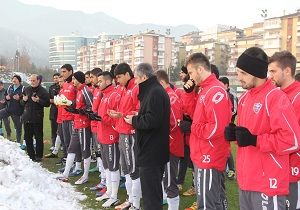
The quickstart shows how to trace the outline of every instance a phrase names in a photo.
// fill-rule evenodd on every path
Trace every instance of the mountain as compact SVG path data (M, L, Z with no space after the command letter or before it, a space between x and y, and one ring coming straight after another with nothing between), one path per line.
M147 30L159 30L163 35L169 27L172 36L174 36L178 41L180 36L191 31L199 30L197 28L191 25L181 25L173 27L163 25L147 24L127 24L104 13L100 12L93 14L87 14L80 11L73 11L59 10L54 8L48 7L24 4L16 0L5 0L1 2L0 13L0 54L6 53L13 54L16 49L16 44L19 48L31 46L30 54L34 62L40 64L47 65L48 55L48 43L49 37L57 35L70 35L74 33L85 36L96 36L103 32L110 34L133 34ZM16 37L18 37L18 41L16 41Z
M13 58L17 49L19 48L19 51L22 52L23 48L27 48L26 49L31 57L35 64L39 66L43 66L47 65L48 61L48 50L46 46L40 45L32 39L28 38L23 34L19 32L14 31L4 28L0 28L0 55L2 55L9 58Z

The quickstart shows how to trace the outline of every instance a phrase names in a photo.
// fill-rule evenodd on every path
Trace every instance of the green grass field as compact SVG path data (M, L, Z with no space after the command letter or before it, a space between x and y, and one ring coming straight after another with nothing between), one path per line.
M95 201L95 193L90 191L89 187L93 186L99 182L99 173L90 173L89 178L89 182L81 186L76 186L77 190L81 192L87 196L87 199L81 203L87 208L84 209L101 209L102 202ZM226 179L226 193L229 205L229 210L235 210L239 209L238 200L238 189L236 181L233 181ZM45 109L44 128L44 141L45 145L44 154L48 154L51 142L50 122L48 116L49 108ZM61 166L54 165L59 160L56 158L54 159L43 159L42 166L46 168L50 171L56 173ZM186 197L180 196L180 210L182 210L190 206L196 199L195 197ZM189 169L183 188L183 192L188 189L191 185L192 179L191 172ZM126 193L125 189L119 188L119 199L123 202L126 198ZM71 178L70 183L73 184L80 177L74 177L76 178ZM235 158L235 146L232 146L233 152ZM15 138L15 134L13 132L12 136L13 140ZM91 167L94 167L96 163L92 163ZM165 205L163 209L167 209L167 205Z

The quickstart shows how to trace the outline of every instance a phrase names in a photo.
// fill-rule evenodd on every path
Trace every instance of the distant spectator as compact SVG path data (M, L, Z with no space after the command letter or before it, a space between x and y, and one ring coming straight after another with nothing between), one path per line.
M4 122L5 128L7 134L7 138L10 139L11 137L11 133L10 122L8 117L1 119L0 122L0 135L4 136L2 135L4 135L2 124L2 120ZM0 81L0 110L4 109L6 108L6 104L5 95L6 89L4 89L4 85L2 81Z
M235 122L235 118L237 114L237 108L238 100L236 92L229 86L229 79L226 77L220 77L219 80L224 84L230 98L232 107L232 115L231 122L233 123ZM228 158L227 162L227 166L228 170L227 171L227 175L228 179L233 180L235 179L235 169L233 157L231 152L230 155Z
M90 80L90 75L91 71L86 71L85 74L85 83L90 89L92 87L91 78Z
M113 78L115 78L115 74L114 70L118 64L114 64L112 65L111 66L110 73L112 74Z
M186 82L189 78L189 76L187 72L187 69L184 65L183 67L182 65L181 70L179 73L179 77L182 82Z
M7 117L11 116L12 119L14 124L14 128L16 129L16 136L17 142L21 144L21 135L22 129L21 116L23 113L24 107L20 104L20 100L22 99L22 94L24 90L24 86L20 84L22 81L20 76L15 74L12 78L12 83L8 88L5 94L5 97L7 105L5 109L0 110L0 120ZM21 148L24 149L24 145L20 145Z
M219 78L219 71L217 66L213 64L210 65L211 69L211 72L215 75L218 80Z
M234 123L236 115L237 115L237 106L238 100L236 91L234 89L230 87L229 83L229 79L226 77L220 77L219 79L225 86L230 98L232 105L232 117L231 122Z
M49 88L50 102L51 106L50 107L49 118L51 122L51 132L52 146L49 150L53 150L55 145L55 142L57 134L57 121L56 123L57 117L57 108L55 104L54 103L54 96L58 95L60 89L59 82L59 73L55 73L53 76L53 82L54 82Z

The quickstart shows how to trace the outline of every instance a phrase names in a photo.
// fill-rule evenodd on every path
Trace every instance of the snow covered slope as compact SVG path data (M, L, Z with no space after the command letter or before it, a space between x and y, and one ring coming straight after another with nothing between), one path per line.
M0 209L15 210L62 210L66 210L70 209L74 210L83 209L83 205L82 207L79 202L87 197L76 191L70 184L61 182L55 179L55 174L50 172L43 168L42 168L40 164L32 162L22 149L20 149L18 144L7 140L0 136Z

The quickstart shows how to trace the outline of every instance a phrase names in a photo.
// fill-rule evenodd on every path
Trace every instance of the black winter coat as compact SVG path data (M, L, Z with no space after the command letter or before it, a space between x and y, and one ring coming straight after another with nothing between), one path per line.
M30 123L43 123L44 111L44 107L48 107L50 104L50 99L49 94L46 89L39 85L38 87L32 87L30 86L25 88L24 92L25 93L23 94L28 96L28 100L26 102L22 100L21 103L24 107L24 112L22 118L23 122ZM31 97L36 94L39 98L39 101L37 102L32 101Z
M54 99L54 96L58 95L60 88L61 87L57 84L56 83L52 84L49 88L49 91L50 99ZM51 120L55 120L57 119L57 115L58 113L57 108L55 104L51 103L49 115L49 119Z
M170 122L170 102L169 97L167 93L154 76L139 84L139 93L138 97L140 101L140 109L138 115L133 117L132 122L133 126L136 130L137 138L137 164L142 167L157 166L162 166L169 161L169 144Z
M25 88L23 85L21 85L16 89L14 91L14 85L10 85L7 90L5 94L5 95L9 95L11 99L9 100L7 100L7 111L12 115L22 116L24 108L21 104L21 100L18 100L13 99L13 96L18 94L22 100L23 92Z

